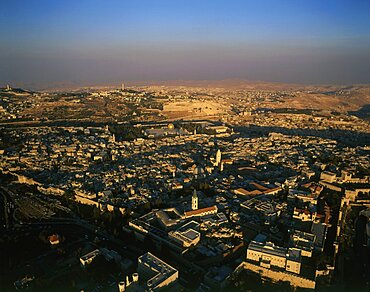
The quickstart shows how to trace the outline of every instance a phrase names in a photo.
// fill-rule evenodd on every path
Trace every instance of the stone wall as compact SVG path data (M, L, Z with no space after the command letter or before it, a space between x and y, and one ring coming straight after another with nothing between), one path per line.
M304 288L309 289L315 289L315 281L295 275L294 274L280 271L277 271L265 268L248 262L244 262L244 267L245 269L259 274L263 277L269 278L273 281L285 281L289 282L292 286Z

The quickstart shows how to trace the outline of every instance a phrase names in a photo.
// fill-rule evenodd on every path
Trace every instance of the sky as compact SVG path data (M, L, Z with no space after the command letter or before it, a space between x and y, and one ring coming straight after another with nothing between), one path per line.
M250 80L313 84L347 84L370 83L370 0L227 0L223 1L211 0L51 0L0 0L0 87L8 83L13 85L24 84L35 87L61 83L88 84L102 84L123 81L158 80L216 80L237 78Z

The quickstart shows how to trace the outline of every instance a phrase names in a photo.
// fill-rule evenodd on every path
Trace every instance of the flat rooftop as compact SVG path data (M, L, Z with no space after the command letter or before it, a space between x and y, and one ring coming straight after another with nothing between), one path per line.
M175 273L179 272L174 268L149 252L147 252L147 253L141 256L140 256L138 260L139 264L142 264L151 270L154 276L147 281L147 283L148 287L152 287L153 288L157 286L161 283L166 279Z
M287 249L282 247L275 246L273 243L269 242L265 244L254 241L251 241L250 245L249 243L248 249L257 251L285 258L287 254Z

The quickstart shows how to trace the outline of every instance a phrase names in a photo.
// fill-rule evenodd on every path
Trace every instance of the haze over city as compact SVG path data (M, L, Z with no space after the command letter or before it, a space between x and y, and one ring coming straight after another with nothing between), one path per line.
M37 1L3 1L0 13L0 84L9 83L41 88L51 84L97 84L114 83L119 81L182 80L245 79L255 81L320 84L357 84L370 82L370 1L349 1L344 0L314 1L159 1Z

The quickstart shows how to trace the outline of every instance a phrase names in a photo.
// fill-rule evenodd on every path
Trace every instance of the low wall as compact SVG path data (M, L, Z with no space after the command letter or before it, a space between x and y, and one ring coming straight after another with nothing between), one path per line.
M289 273L277 271L269 269L253 264L249 262L244 262L244 268L255 273L257 273L264 277L268 278L274 281L285 281L289 282L292 286L304 288L309 289L315 289L315 281L305 278Z

